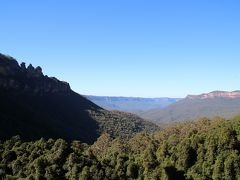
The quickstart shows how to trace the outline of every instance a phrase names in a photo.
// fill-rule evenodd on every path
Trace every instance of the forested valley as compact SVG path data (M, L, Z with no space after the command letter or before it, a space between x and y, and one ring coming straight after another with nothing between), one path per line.
M240 117L236 117L230 120L226 120L220 117L212 119L203 118L196 121L176 124L156 133L139 133L129 139L117 138L113 139L106 133L102 134L94 144L90 145L77 140L68 142L62 139L40 139L35 141L23 142L19 136L15 136L10 139L0 143L0 179L81 179L85 180L90 179L162 179L170 180L193 179L212 179L216 180L225 179L240 179Z

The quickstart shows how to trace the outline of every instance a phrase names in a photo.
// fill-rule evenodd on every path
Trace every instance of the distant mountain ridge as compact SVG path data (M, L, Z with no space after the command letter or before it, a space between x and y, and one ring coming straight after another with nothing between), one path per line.
M159 129L155 124L144 120L137 116L132 114L114 111L108 111L98 106L84 97L74 92L68 83L61 81L55 78L51 78L43 74L40 66L35 68L30 64L27 68L24 62L20 66L17 61L12 57L0 54L0 139L10 138L11 136L20 135L25 140L31 140L38 139L42 137L47 138L63 138L67 140L79 140L88 143L92 143L99 137L101 133L105 132L109 133L112 137L128 137L138 132L143 131L152 132Z
M144 118L163 123L168 123L184 121L193 120L202 117L206 117L211 118L215 116L219 116L227 118L231 118L233 116L240 114L240 91L234 91L230 92L224 91L213 91L213 92L201 94L202 95L189 95L185 98L163 109L150 110L143 113L139 115Z
M151 98L131 97L127 97L107 96L99 96L85 95L86 99L87 98L99 106L106 109L111 110L116 110L135 113L137 114L151 109L161 109L170 105L180 100L180 98L169 98L165 97L161 98Z
M240 91L238 90L236 91L229 92L227 91L214 91L209 93L205 93L200 95L189 95L185 98L190 99L203 99L214 98L218 97L227 98L240 98Z

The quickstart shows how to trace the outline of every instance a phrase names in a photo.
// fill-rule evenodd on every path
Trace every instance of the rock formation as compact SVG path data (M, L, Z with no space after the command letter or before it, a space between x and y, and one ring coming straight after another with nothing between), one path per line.
M223 98L240 98L240 91L234 91L230 92L224 91L213 91L213 92L201 94L202 95L189 95L185 98L190 99L203 99L214 98L218 97Z
M59 93L67 95L70 91L70 87L68 83L57 80L59 79L54 78L50 78L46 76L42 73L42 68L38 66L38 67L34 68L31 63L26 69L26 65L23 61L20 66L17 61L13 58L2 54L0 54L0 85L1 89L3 89L7 91L16 90L16 89L20 92L28 92L39 93L43 95L45 93ZM36 79L35 82L31 80Z

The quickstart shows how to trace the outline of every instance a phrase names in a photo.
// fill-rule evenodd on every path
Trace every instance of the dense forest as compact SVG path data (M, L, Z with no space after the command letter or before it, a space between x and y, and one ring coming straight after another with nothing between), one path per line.
M90 179L175 179L179 180L184 179L212 179L216 180L225 179L240 179L240 117L236 117L231 120L226 120L221 118L209 119L204 118L194 122L180 123L153 134L147 133L140 133L129 139L118 138L112 139L110 135L103 133L93 145L89 145L76 140L69 142L62 139L42 139L35 141L27 142L23 142L19 136L15 136L8 140L0 142L0 178L5 179Z

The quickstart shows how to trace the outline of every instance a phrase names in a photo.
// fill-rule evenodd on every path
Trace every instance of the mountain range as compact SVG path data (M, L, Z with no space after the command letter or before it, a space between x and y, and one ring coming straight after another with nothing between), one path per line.
M206 117L211 118L215 116L219 116L227 118L240 114L240 91L234 91L230 92L224 91L215 91L198 95L188 95L185 99L173 98L145 98L123 97L87 96L83 96L73 91L68 83L43 74L41 67L33 67L31 64L26 67L25 63L20 64L12 57L0 54L0 138L5 139L18 134L25 140L37 139L42 137L49 138L63 138L67 140L77 139L87 143L93 143L104 131L114 137L118 137L127 138L141 131L154 132L161 128L152 122L163 123L170 123L193 120L202 117ZM134 113L139 115L131 114Z
M101 107L110 110L116 110L134 113L137 114L141 114L142 112L154 109L161 109L166 107L180 100L180 98L169 98L165 97L161 98L151 98L131 97L124 97L104 96L98 96L86 95L85 97Z
M49 77L43 74L41 67L34 67L30 64L27 68L24 62L19 65L17 61L12 57L0 54L0 135L1 139L6 139L19 134L23 140L32 140L44 137L45 138L63 138L67 140L72 140L76 139L88 143L92 143L99 137L101 133L106 132L115 137L128 137L138 132L143 131L152 132L159 129L156 125L141 118L133 114L116 111L108 111L102 108L80 95L73 91L68 83L59 80L53 77Z
M240 91L226 92L228 91L213 91L213 92L196 95L189 95L185 98L163 109L156 109L147 111L140 114L141 117L162 123L169 123L185 121L193 120L202 117L206 117L211 118L217 116L228 118L232 117L236 115L240 114Z

